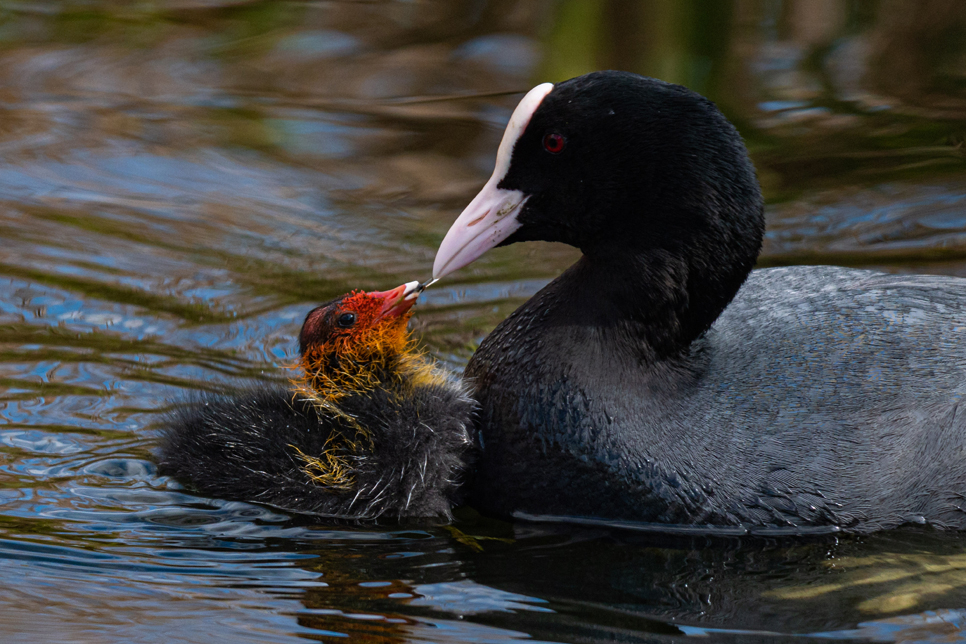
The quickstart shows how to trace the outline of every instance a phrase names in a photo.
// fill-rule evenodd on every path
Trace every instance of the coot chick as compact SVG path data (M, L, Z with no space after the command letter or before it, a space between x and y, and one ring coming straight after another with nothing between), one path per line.
M470 415L474 406L461 384L420 353L406 328L415 299L415 282L384 292L354 292L313 309L306 317L299 337L300 371L291 388L258 385L233 395L205 395L192 404L177 407L164 430L160 452L161 470L201 493L221 498L259 502L294 511L343 519L412 518L451 519L451 509L459 500L459 484L470 453Z
M465 370L482 410L478 422L483 450L471 502L490 513L580 516L730 530L800 531L845 529L866 532L911 522L966 529L966 280L948 277L895 275L833 267L805 266L751 271L761 247L764 226L763 203L755 173L739 134L710 101L683 87L622 72L602 72L532 89L514 112L498 151L495 173L450 229L437 254L433 277L448 275L494 246L528 240L559 241L581 249L582 258L507 318L486 338Z

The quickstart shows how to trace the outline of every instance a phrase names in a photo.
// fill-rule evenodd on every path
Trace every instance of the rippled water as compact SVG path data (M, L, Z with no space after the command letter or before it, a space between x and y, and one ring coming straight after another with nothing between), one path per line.
M966 6L955 0L664 1L324 2L169 0L148 3L0 2L0 558L0 631L3 642L277 642L342 638L370 641L657 641L696 635L719 641L775 641L793 632L829 639L888 641L959 641L966 630L966 543L960 535L910 529L868 538L711 539L484 520L467 510L453 528L328 526L256 506L191 496L157 473L151 457L160 413L187 391L220 388L235 380L281 380L302 318L310 306L354 287L385 288L428 276L436 246L455 215L488 176L503 125L520 93L541 80L558 80L596 68L619 67L682 82L714 98L743 130L770 202L764 265L808 262L966 275ZM491 327L576 257L570 248L535 243L494 252L427 293L414 322L434 355L459 370Z

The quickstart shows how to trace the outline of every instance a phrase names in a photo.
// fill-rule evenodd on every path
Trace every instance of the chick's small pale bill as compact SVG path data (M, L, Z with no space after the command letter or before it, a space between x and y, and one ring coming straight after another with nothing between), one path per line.
M439 279L433 278L423 283L415 282L407 283L407 291L405 295L405 299L416 299L422 291L436 283ZM415 286L410 288L409 284L415 284Z

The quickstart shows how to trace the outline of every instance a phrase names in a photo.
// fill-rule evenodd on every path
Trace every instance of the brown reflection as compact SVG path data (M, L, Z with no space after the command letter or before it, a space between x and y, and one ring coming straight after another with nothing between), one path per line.
M370 642L374 644L385 644L409 641L411 630L418 622L398 610L399 600L391 597L413 596L415 591L412 587L397 580L389 581L387 585L376 587L359 586L359 581L348 576L341 580L327 574L326 579L327 587L322 590L309 591L301 601L310 612L299 615L299 625L318 630L342 634L352 641Z
M954 118L963 118L966 114L966 4L958 0L884 0L881 4L871 35L870 74L873 82L881 91L911 103L929 106Z
M420 597L418 586L462 579L460 552L463 547L446 539L444 530L434 530L432 536L415 533L408 537L397 532L398 540L368 545L362 540L355 542L349 541L312 552L318 557L312 560L312 570L321 573L325 587L308 589L300 599L307 611L298 615L299 623L310 628L347 635L357 641L384 643L410 641L417 638L416 633L433 615L440 616L438 612L413 605L413 601Z
M480 111L494 104L492 97L527 90L539 55L535 36L544 11L536 4L496 1L469 12L463 5L440 1L398 4L261 2L232 6L184 6L168 10L118 9L107 3L95 9L77 9L66 3L38 30L38 15L25 8L11 11L12 33L19 34L4 53L0 78L10 101L20 106L6 122L24 119L13 135L21 138L30 128L59 135L45 151L56 156L71 148L99 149L116 137L188 150L207 145L247 147L333 175L358 177L366 187L354 189L351 200L432 202L461 200L475 187L478 169L455 161L486 152L498 137L497 127L483 126ZM73 113L73 105L58 102L61 96L110 104L109 111L75 113L74 123L58 126L49 120L50 109L33 109L55 99L58 109ZM312 130L316 123L336 130L332 140L318 134L306 139L299 131ZM159 108L168 114L160 119L144 111ZM513 98L495 101L508 111Z

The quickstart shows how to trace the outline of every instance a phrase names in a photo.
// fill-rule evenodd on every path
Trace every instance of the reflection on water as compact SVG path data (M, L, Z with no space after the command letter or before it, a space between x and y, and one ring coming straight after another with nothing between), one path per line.
M277 642L340 637L371 641L655 641L696 635L722 641L776 641L790 632L837 640L958 641L966 628L966 555L959 536L912 530L860 539L736 540L625 534L582 528L494 523L467 514L454 528L332 526L250 505L193 497L157 474L150 455L160 412L186 390L222 388L234 379L278 380L305 310L352 287L381 288L428 276L436 246L455 215L489 174L502 127L520 93L537 83L613 66L688 84L716 100L746 136L769 202L769 229L762 265L811 262L966 275L966 5L956 0L608 0L374 3L198 0L123 3L0 2L0 548L0 624L6 641L139 642ZM576 257L571 248L537 244L496 251L427 293L415 322L434 355L459 369L488 330Z

